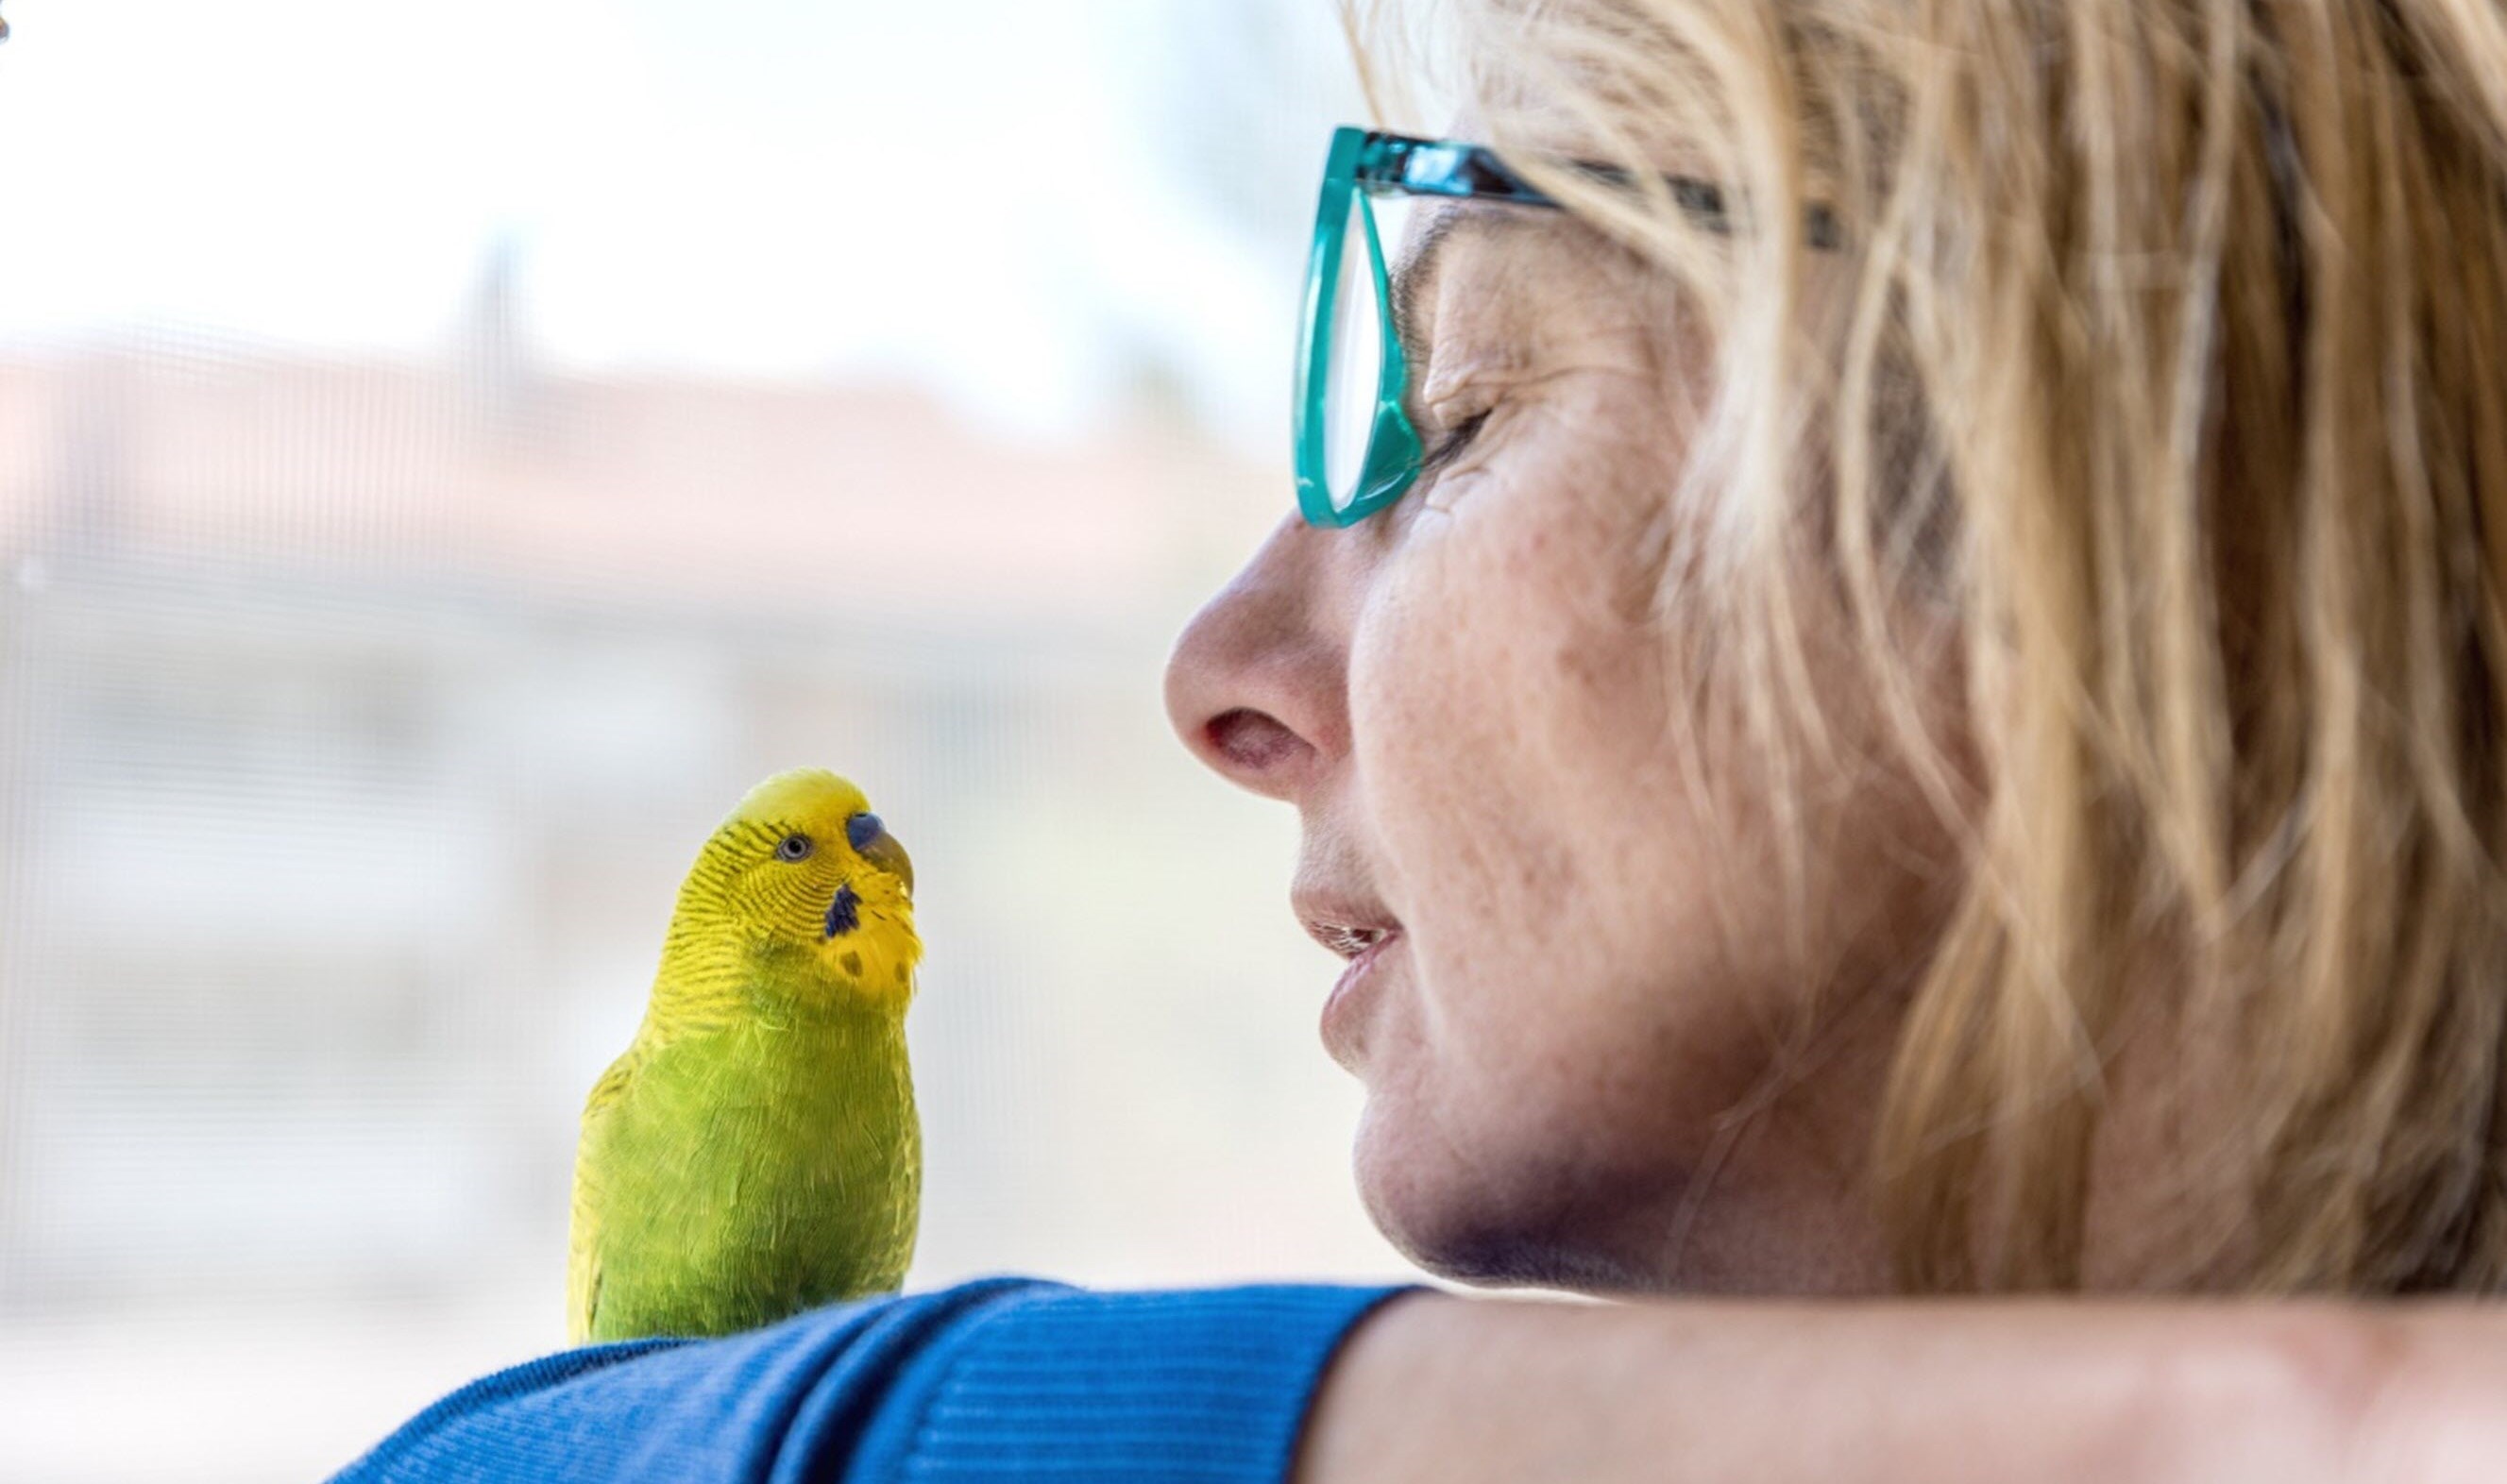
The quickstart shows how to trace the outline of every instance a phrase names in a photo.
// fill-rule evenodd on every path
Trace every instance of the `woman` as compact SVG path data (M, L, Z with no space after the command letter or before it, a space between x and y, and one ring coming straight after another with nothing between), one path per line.
M1299 917L1354 962L1323 1012L1326 1047L1367 1085L1357 1176L1381 1227L1433 1272L1617 1295L2384 1295L2492 1290L2507 1268L2507 1150L2499 1098L2507 985L2507 18L2464 1L1472 0L1447 8L1469 148L1345 133L1327 174L1302 390L1300 504L1178 643L1168 700L1184 740L1220 774L1300 810ZM377 1478L444 1470L1019 1472L1263 1478L2489 1478L2507 1435L2507 1326L2469 1307L2136 1305L2008 1296L1944 1303L1506 1303L1330 1290L1110 1295L975 1285L705 1345L581 1352L485 1382L422 1418L364 1466Z

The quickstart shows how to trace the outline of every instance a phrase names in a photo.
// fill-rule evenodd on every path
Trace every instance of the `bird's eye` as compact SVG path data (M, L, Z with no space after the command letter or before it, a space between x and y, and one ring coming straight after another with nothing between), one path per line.
M779 859L788 862L797 862L808 858L815 852L815 842L806 834L795 833L784 836L778 844L776 853Z

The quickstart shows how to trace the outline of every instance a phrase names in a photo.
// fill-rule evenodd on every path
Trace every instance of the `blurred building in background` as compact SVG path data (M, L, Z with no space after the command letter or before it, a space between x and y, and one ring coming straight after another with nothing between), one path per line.
M392 276L390 245L457 210L410 173L408 217L373 227L351 266L305 252L287 298L290 191L309 192L303 234L347 232L362 180L236 148L160 236L131 212L175 185L101 192L224 117L150 49L175 48L248 119L255 76L327 105L407 80L341 36L338 8L244 3L214 29L158 0L12 1L0 103L22 217L0 286L0 1484L310 1477L336 1466L447 1388L561 1343L565 1195L581 1095L634 1030L679 877L720 814L769 771L819 763L856 777L915 855L928 960L910 1025L930 1161L917 1287L1002 1270L1116 1284L1402 1272L1357 1208L1345 1167L1356 1092L1321 1054L1313 1024L1335 964L1299 935L1285 905L1294 819L1201 772L1165 729L1158 670L1179 625L1290 506L1280 415L1315 165L1339 101L1326 8L1106 3L1056 41L1113 81L1038 122L1051 69L999 45L945 54L878 8L736 4L672 30L646 6L543 3L469 16L692 112L743 87L806 100L854 49L871 48L950 106L807 149L831 234L903 239L823 300L766 191L706 197L695 176L614 174L552 106L499 126L546 167L547 218L481 205L463 240ZM694 213L708 232L606 301L591 289L604 222L641 190L646 222ZM1109 143L1038 193L986 199L980 163L1012 140L1086 132ZM602 50L602 18L685 45L661 76ZM52 74L79 59L135 74L112 114ZM845 185L925 171L958 182L958 197L883 202ZM271 62L295 26L329 38L328 61ZM388 163L385 120L339 126ZM422 309L451 251L459 281Z
M679 875L716 817L759 776L815 762L855 775L917 855L929 958L912 1027L931 1159L919 1285L1009 1268L1138 1283L1387 1265L1350 1208L1338 1160L1349 1107L1312 1038L1326 964L1293 933L1284 903L1293 834L1199 774L1165 730L1155 683L1164 644L1252 508L1279 503L1278 475L1143 409L1100 438L1029 447L982 436L909 390L554 376L502 336L484 334L440 363L329 362L201 345L109 345L0 368L0 721L5 721L6 895L0 895L0 1315L16 1325L133 1324L160 1311L382 1303L370 1321L427 1341L431 1311L494 1297L514 1307L442 1380L555 1343L573 1120L583 1090L634 1029Z

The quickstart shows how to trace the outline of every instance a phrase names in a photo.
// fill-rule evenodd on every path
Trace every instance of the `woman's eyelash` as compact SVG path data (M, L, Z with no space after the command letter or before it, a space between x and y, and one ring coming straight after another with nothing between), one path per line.
M1490 416L1489 411L1482 411L1456 424L1421 461L1422 476L1435 473L1458 456L1479 431Z

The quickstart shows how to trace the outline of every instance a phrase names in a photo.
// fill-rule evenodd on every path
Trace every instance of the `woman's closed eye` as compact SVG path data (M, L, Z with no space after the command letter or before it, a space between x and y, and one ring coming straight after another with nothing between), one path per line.
M1422 481L1432 480L1464 453L1491 416L1493 408L1482 408L1464 416L1444 428L1433 446L1421 458L1420 477Z
M1449 502L1443 497L1443 476L1469 453L1475 439L1494 410L1485 408L1456 418L1431 419L1420 425L1426 449L1420 457L1408 497L1395 505L1395 511L1446 510Z
M1484 451L1492 445L1481 436L1494 418L1501 418L1501 431L1514 424L1529 406L1553 395L1555 388L1571 379L1604 368L1583 361L1534 369L1525 367L1518 358L1497 375L1473 371L1447 379L1431 375L1419 423L1427 449L1420 461L1419 484L1424 490L1477 450Z

